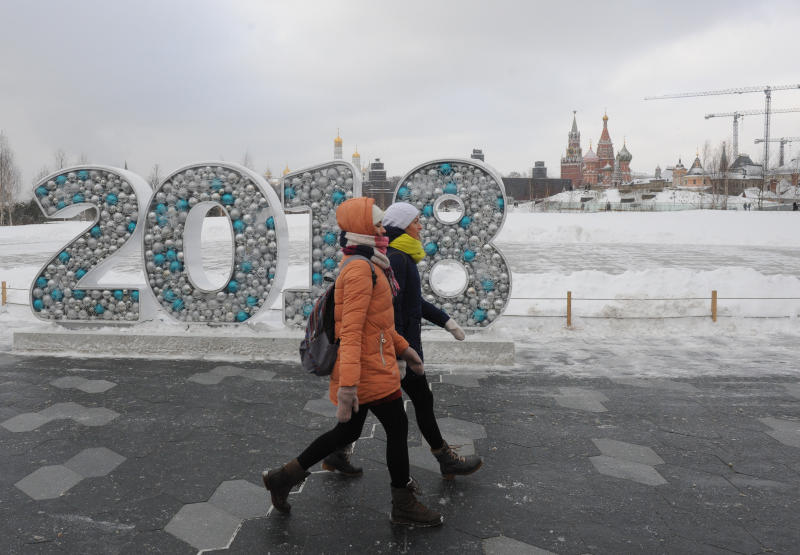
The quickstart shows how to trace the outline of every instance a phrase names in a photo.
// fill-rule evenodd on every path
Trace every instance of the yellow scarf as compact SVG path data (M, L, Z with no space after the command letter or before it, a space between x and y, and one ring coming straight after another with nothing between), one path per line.
M420 240L416 239L405 233L404 233L390 242L389 246L401 251L411 256L415 264L418 263L425 258L426 254Z

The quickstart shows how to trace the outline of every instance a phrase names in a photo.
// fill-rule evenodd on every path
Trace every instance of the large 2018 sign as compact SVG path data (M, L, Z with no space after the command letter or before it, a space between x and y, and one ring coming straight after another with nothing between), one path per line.
M45 264L30 287L31 308L38 318L64 323L135 323L165 312L180 323L241 323L254 321L263 308L271 306L281 292L288 266L288 233L284 212L310 212L310 288L284 290L284 323L303 326L316 299L326 286L325 277L336 275L341 255L335 212L341 201L361 195L361 176L348 162L333 161L285 175L280 199L263 177L241 166L222 162L195 163L169 175L154 192L140 176L123 169L105 166L79 166L54 173L38 183L33 194L47 218L69 218L94 207L95 220ZM422 164L403 177L395 192L395 199L410 202L421 210L423 243L428 257L419 265L425 298L444 307L463 327L486 327L504 311L510 292L510 271L500 251L490 242L501 230L505 216L505 195L501 179L489 168L473 160L447 159ZM222 286L214 285L203 269L201 235L204 218L217 206L226 215L233 239L231 270ZM142 249L145 286L126 283L102 283L115 257L138 250ZM463 286L451 292L437 286L433 276L439 264L457 264L467 274Z

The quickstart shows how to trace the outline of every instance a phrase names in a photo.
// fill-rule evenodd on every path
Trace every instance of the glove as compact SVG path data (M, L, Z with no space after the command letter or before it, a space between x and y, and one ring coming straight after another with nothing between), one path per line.
M338 421L342 423L348 422L351 418L353 412L358 412L359 406L357 395L357 386L343 386L338 389L337 397L338 403L336 415Z
M452 334L455 339L461 341L465 340L465 334L463 330L456 321L451 318L445 324L445 329Z

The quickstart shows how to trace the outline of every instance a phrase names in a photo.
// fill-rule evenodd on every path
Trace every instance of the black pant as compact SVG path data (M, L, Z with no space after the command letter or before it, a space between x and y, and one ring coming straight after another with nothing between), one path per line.
M392 487L405 488L409 480L409 463L407 442L408 422L401 397L393 401L375 405L369 404L361 405L357 413L352 413L351 419L345 423L338 422L336 427L315 439L297 458L303 469L307 469L338 449L356 441L360 437L368 411L372 411L383 426L387 436L386 457Z
M407 368L405 377L401 381L402 388L410 398L414 407L418 426L423 436L432 449L438 449L442 447L444 442L439 429L434 413L434 399L425 374L419 375Z

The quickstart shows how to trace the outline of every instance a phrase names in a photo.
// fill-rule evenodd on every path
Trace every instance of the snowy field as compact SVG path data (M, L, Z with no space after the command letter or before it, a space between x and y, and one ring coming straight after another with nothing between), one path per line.
M576 341L593 343L624 336L635 342L653 338L712 336L729 338L766 339L778 334L783 342L797 344L800 331L800 214L795 212L693 211L649 213L510 213L495 243L509 262L513 278L512 299L503 317L481 335L514 340L521 349L546 342ZM29 286L42 264L88 224L79 222L0 228L0 276L11 288L7 310L0 315L0 350L9 350L13 329L45 329L53 324L40 323L26 306ZM308 284L308 237L306 216L288 216L290 236L290 267L285 287L301 287ZM208 218L204 229L205 261L210 274L222 277L230 243L222 221ZM131 283L145 283L138 258L123 259L104 282L122 278ZM260 327L219 333L252 333L281 327L278 302ZM573 329L565 329L566 291L573 294ZM710 317L711 290L719 291L719 321L713 324ZM147 322L136 327L150 331L169 324Z

